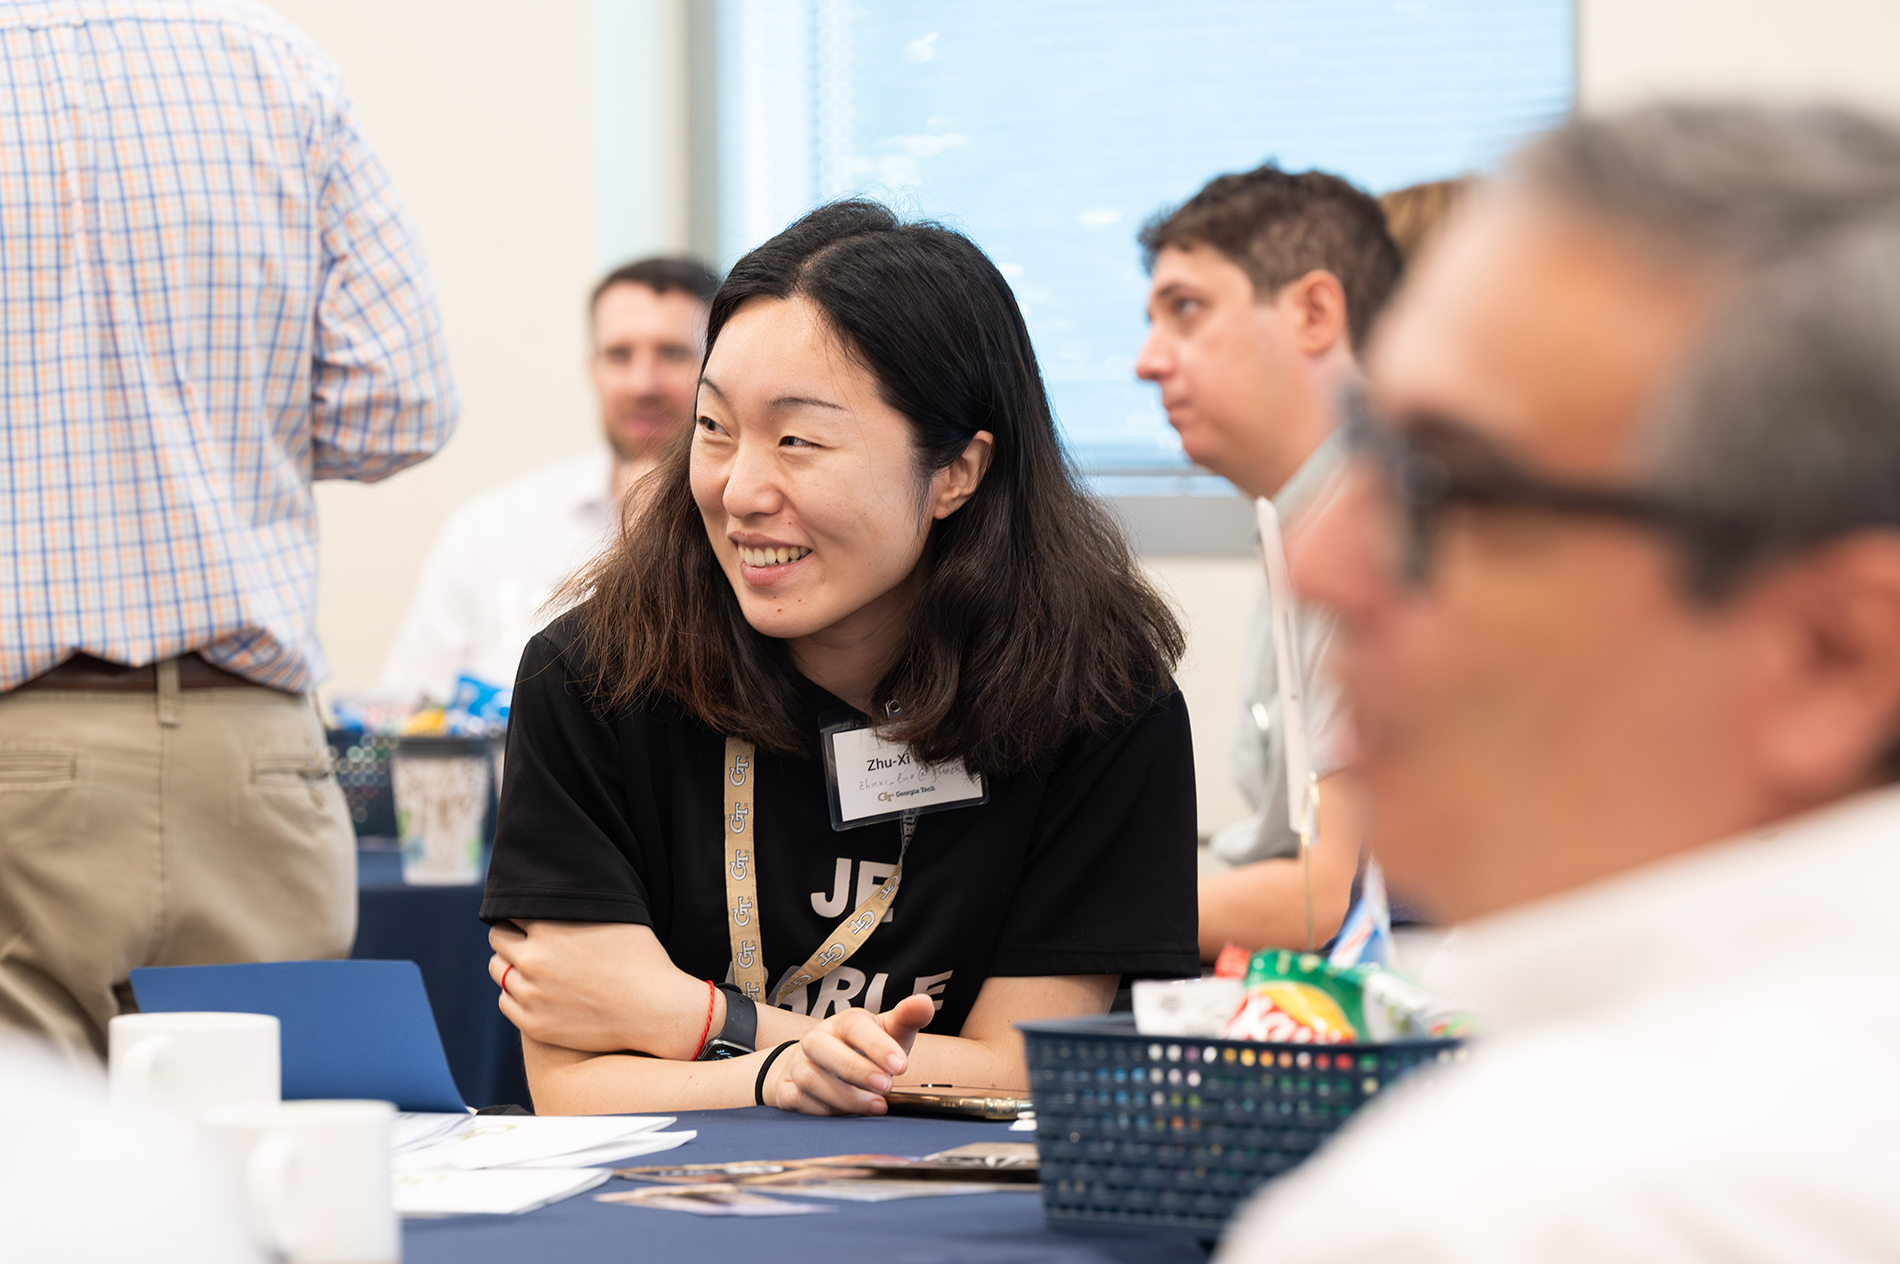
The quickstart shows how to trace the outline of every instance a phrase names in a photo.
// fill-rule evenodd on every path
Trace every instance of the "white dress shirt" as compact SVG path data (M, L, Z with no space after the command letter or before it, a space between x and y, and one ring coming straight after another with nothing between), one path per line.
M553 617L546 604L562 581L596 556L608 541L616 521L612 452L603 448L515 478L468 499L447 518L426 560L416 590L386 659L380 682L384 689L446 702L459 675L466 673L493 684L511 685L526 641Z
M1263 576L1248 624L1239 693L1237 725L1230 747L1230 766L1244 798L1255 812L1219 831L1209 842L1214 853L1231 865L1299 855L1299 837L1290 824L1284 725L1270 602ZM1296 602L1290 616L1297 643L1291 656L1301 672L1308 755L1313 773L1322 780L1339 769L1343 706L1328 664L1335 627L1332 615L1320 607ZM1332 492L1346 471L1347 457L1343 435L1335 431L1308 458L1272 499L1283 524L1291 525Z
M1900 924L1892 910L1900 882L1900 788L1884 788L1748 839L1706 848L1463 927L1449 968L1431 982L1474 1006L1490 1031L1466 1062L1407 1081L1356 1119L1312 1162L1264 1190L1233 1224L1218 1256L1223 1264L1397 1261L1463 1264L1704 1261L1821 1263L1900 1260Z

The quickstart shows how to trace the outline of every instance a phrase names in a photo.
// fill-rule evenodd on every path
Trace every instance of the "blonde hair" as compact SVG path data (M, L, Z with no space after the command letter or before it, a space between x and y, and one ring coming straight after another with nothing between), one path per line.
M1474 184L1473 177L1463 176L1453 179L1425 182L1389 192L1380 196L1378 200L1386 215L1388 231L1406 261L1411 261L1424 241L1438 229L1454 207L1469 193Z

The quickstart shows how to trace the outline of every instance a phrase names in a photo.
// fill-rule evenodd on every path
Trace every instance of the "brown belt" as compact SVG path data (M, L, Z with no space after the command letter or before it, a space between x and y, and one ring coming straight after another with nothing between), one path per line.
M156 665L134 667L80 653L42 674L17 686L16 690L75 690L128 693L154 693L158 686ZM277 692L288 692L263 685L217 666L193 652L177 657L179 689L233 688L270 688Z

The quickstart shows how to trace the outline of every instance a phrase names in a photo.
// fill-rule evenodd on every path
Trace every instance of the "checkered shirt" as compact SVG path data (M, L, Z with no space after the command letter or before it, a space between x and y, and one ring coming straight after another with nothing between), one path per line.
M135 666L191 651L260 683L305 692L328 674L315 634L318 531L313 479L379 480L435 452L448 439L457 412L434 293L411 222L354 123L334 64L303 35L260 6L216 0L12 0L0 4L0 691L43 673L77 650Z

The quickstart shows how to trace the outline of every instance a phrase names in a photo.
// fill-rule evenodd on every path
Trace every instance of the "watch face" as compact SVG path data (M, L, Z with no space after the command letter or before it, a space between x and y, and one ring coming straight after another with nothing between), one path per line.
M719 1038L715 1038L709 1043L700 1060L724 1060L749 1055L756 1051L752 1048Z

